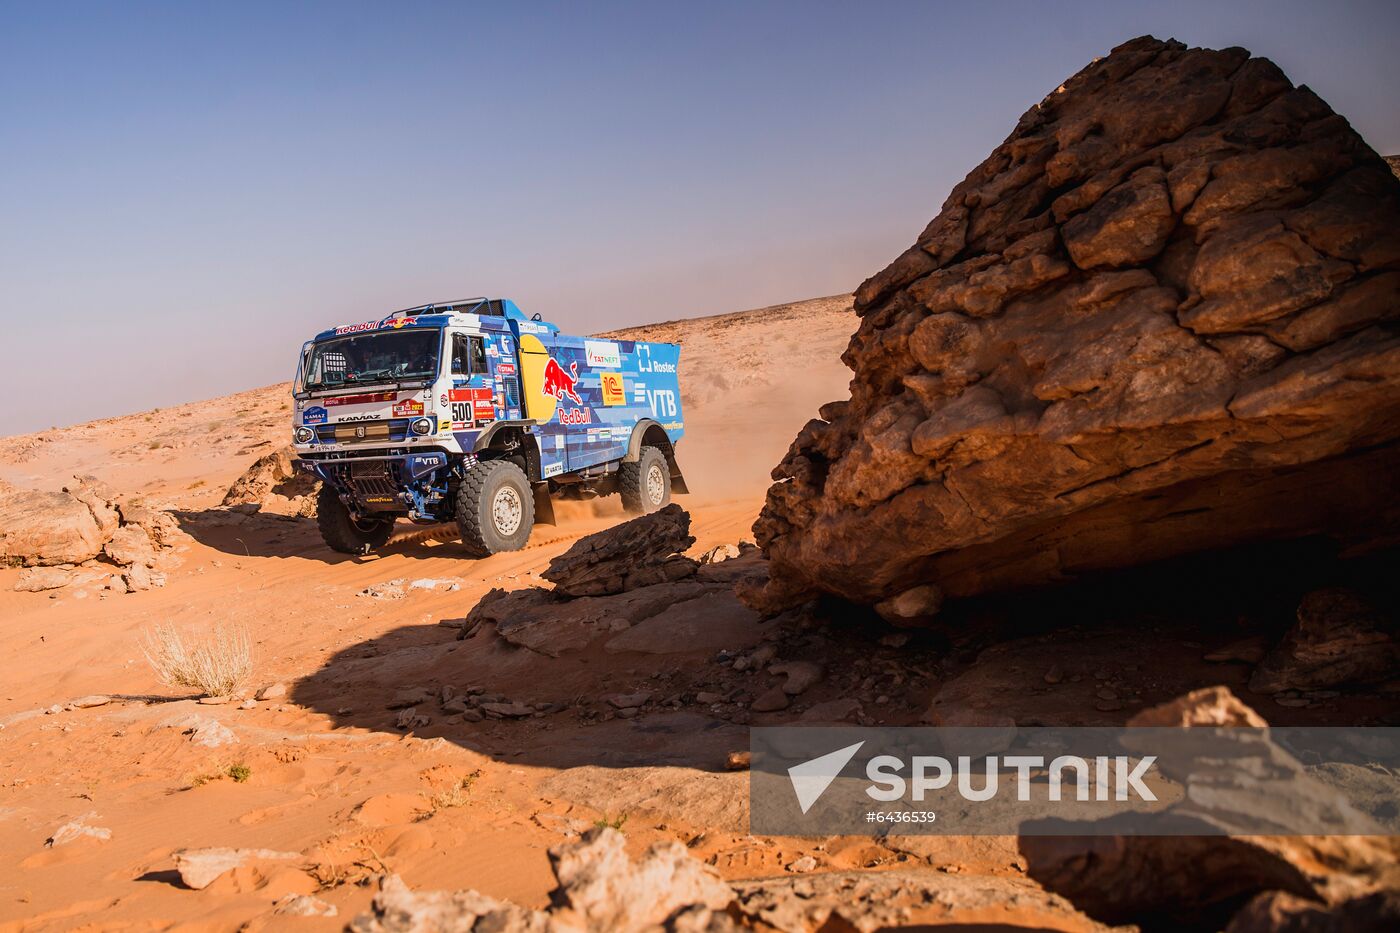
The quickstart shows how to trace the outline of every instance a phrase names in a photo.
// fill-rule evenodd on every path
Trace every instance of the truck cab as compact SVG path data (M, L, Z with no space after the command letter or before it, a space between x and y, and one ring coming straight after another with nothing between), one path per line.
M422 525L456 521L466 550L476 557L524 547L535 521L553 522L552 497L583 498L617 493L630 513L653 511L687 489L674 452L684 433L678 377L679 345L566 336L553 324L526 315L509 299L476 298L407 308L376 321L345 324L323 331L303 346L294 383L293 439L298 467L319 477L318 522L327 545L338 551L365 554L385 546L399 517Z

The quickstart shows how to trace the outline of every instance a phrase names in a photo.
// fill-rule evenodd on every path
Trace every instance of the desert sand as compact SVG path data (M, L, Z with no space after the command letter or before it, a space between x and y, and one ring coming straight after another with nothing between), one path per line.
M218 507L228 487L254 460L287 442L291 398L286 384L0 441L0 478L17 486L56 489L82 473L175 510L190 538L164 588L122 595L71 587L49 593L13 592L19 569L0 569L0 609L8 649L0 662L0 862L0 929L141 928L235 929L266 914L283 894L321 892L340 918L296 920L305 929L335 929L368 905L372 890L350 882L389 867L415 887L468 888L538 906L553 883L544 850L601 819L624 820L630 848L679 837L731 877L780 872L812 845L747 839L741 816L746 777L722 771L726 752L748 747L743 728L684 709L629 722L580 723L572 701L666 683L715 654L711 646L662 656L606 654L550 659L481 638L459 643L453 627L489 588L525 586L577 538L622 520L616 499L561 504L559 526L538 526L527 550L474 561L405 522L388 553L362 561L329 552L311 521L238 514ZM846 295L749 312L634 328L618 336L681 341L687 434L678 451L693 493L679 501L694 514L695 553L748 538L774 463L819 404L844 394L847 374L838 357L856 323ZM142 633L158 622L196 628L218 621L246 625L256 639L256 686L285 683L290 695L248 708L202 705L159 683L141 652ZM478 687L517 701L561 704L561 712L524 719L461 723L427 703L431 724L406 735L387 706L404 688ZM174 850L209 845L312 853L315 870L289 869L272 878L229 875L203 891L186 890L172 873ZM182 730L190 715L216 720L234 730L237 744L202 749ZM358 594L394 579L439 581L399 600ZM111 833L45 848L58 828L75 819ZM832 863L852 867L897 856L887 848L856 845ZM92 693L115 698L103 707L52 713L45 710ZM217 777L235 763L251 769L245 782ZM474 774L462 803L446 792Z
M185 533L163 587L120 595L93 584L15 593L21 569L0 569L0 610L8 649L0 659L0 930L335 929L370 909L381 875L396 874L413 890L471 890L542 909L555 885L547 851L601 824L621 827L631 856L672 839L729 881L888 870L906 893L928 884L903 920L1062 930L1103 929L1032 882L1015 837L761 838L747 834L747 774L727 768L729 753L748 749L747 725L813 720L897 724L977 721L1106 725L1205 685L1225 684L1243 696L1260 644L1290 625L1295 595L1269 591L1277 575L1231 574L1232 601L1215 599L1210 562L1186 569L1202 586L1180 588L1181 567L1082 590L993 598L951 607L940 632L895 631L871 616L832 617L820 631L781 631L731 600L709 626L672 629L664 612L629 651L601 642L551 655L519 647L490 632L459 641L459 625L488 590L541 585L540 573L575 541L624 519L615 498L560 504L558 526L538 526L526 550L470 561L447 535L403 523L385 554L355 559L325 549L312 520L220 505L228 488L255 460L285 444L291 402L286 384L0 441L0 481L53 490L84 473L173 512ZM693 556L749 539L773 466L820 404L846 396L849 373L838 359L857 323L847 295L765 309L633 328L615 335L680 341L687 435L677 449L693 493L676 500L692 514ZM272 689L213 706L159 681L142 652L143 635L158 623L196 632L222 622L246 627L256 644L252 690ZM1265 707L1270 723L1382 723L1395 714L1395 695L1376 689L1284 698ZM822 665L824 677L782 712L757 713L753 700L778 681L745 659L776 643L781 657ZM289 856L256 860L192 890L177 871L176 852L209 847L257 848ZM290 895L315 895L335 916L286 917L276 906ZM445 693L516 710L499 718L440 702ZM1299 589L1311 585L1306 554L1289 553Z

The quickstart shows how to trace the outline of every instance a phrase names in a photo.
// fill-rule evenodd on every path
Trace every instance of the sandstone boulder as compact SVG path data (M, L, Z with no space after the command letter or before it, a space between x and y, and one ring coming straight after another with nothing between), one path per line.
M28 566L47 566L79 563L96 557L101 553L106 537L93 511L88 505L67 493L13 489L0 498L0 561Z
M1297 621L1280 644L1265 656L1250 678L1249 687L1252 692L1271 694L1291 689L1313 690L1342 685L1373 683L1388 679L1400 669L1400 645L1394 621L1356 592L1335 588L1311 592L1304 597L1297 610Z
M257 459L231 486L223 498L222 505L229 506L252 504L262 506L264 510L278 514L314 515L316 495L320 484L315 477L293 470L292 462L296 459L294 447L287 445Z
M542 576L553 584L559 594L571 597L608 595L655 584L678 580L694 574L700 564L682 554L695 540L689 533L690 517L688 512L673 503L656 512L642 516L580 539L566 552L553 560Z
M1307 87L1294 87L1275 65L1237 48L1214 51L1141 37L1091 64L1025 114L1005 141L958 185L913 247L859 288L854 305L862 320L843 357L854 373L850 400L831 403L800 432L780 465L754 531L772 564L770 583L745 598L769 612L825 592L874 606L894 620L916 619L946 597L1063 580L1082 573L1249 541L1323 533L1351 542L1380 539L1400 523L1400 503L1392 494L1400 448L1400 181L1348 125Z

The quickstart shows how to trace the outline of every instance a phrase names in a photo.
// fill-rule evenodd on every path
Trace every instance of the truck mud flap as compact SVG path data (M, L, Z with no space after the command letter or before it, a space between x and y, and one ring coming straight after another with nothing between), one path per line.
M534 503L534 524L558 525L554 512L548 483L534 483L533 487Z

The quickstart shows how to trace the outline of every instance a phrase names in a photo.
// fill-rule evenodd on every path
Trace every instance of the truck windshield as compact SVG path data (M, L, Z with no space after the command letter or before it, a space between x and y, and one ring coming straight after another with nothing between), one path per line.
M436 378L438 371L440 332L436 329L416 329L405 331L384 331L333 338L315 344L307 361L305 373L305 388L311 390L350 385L358 386L377 383Z

